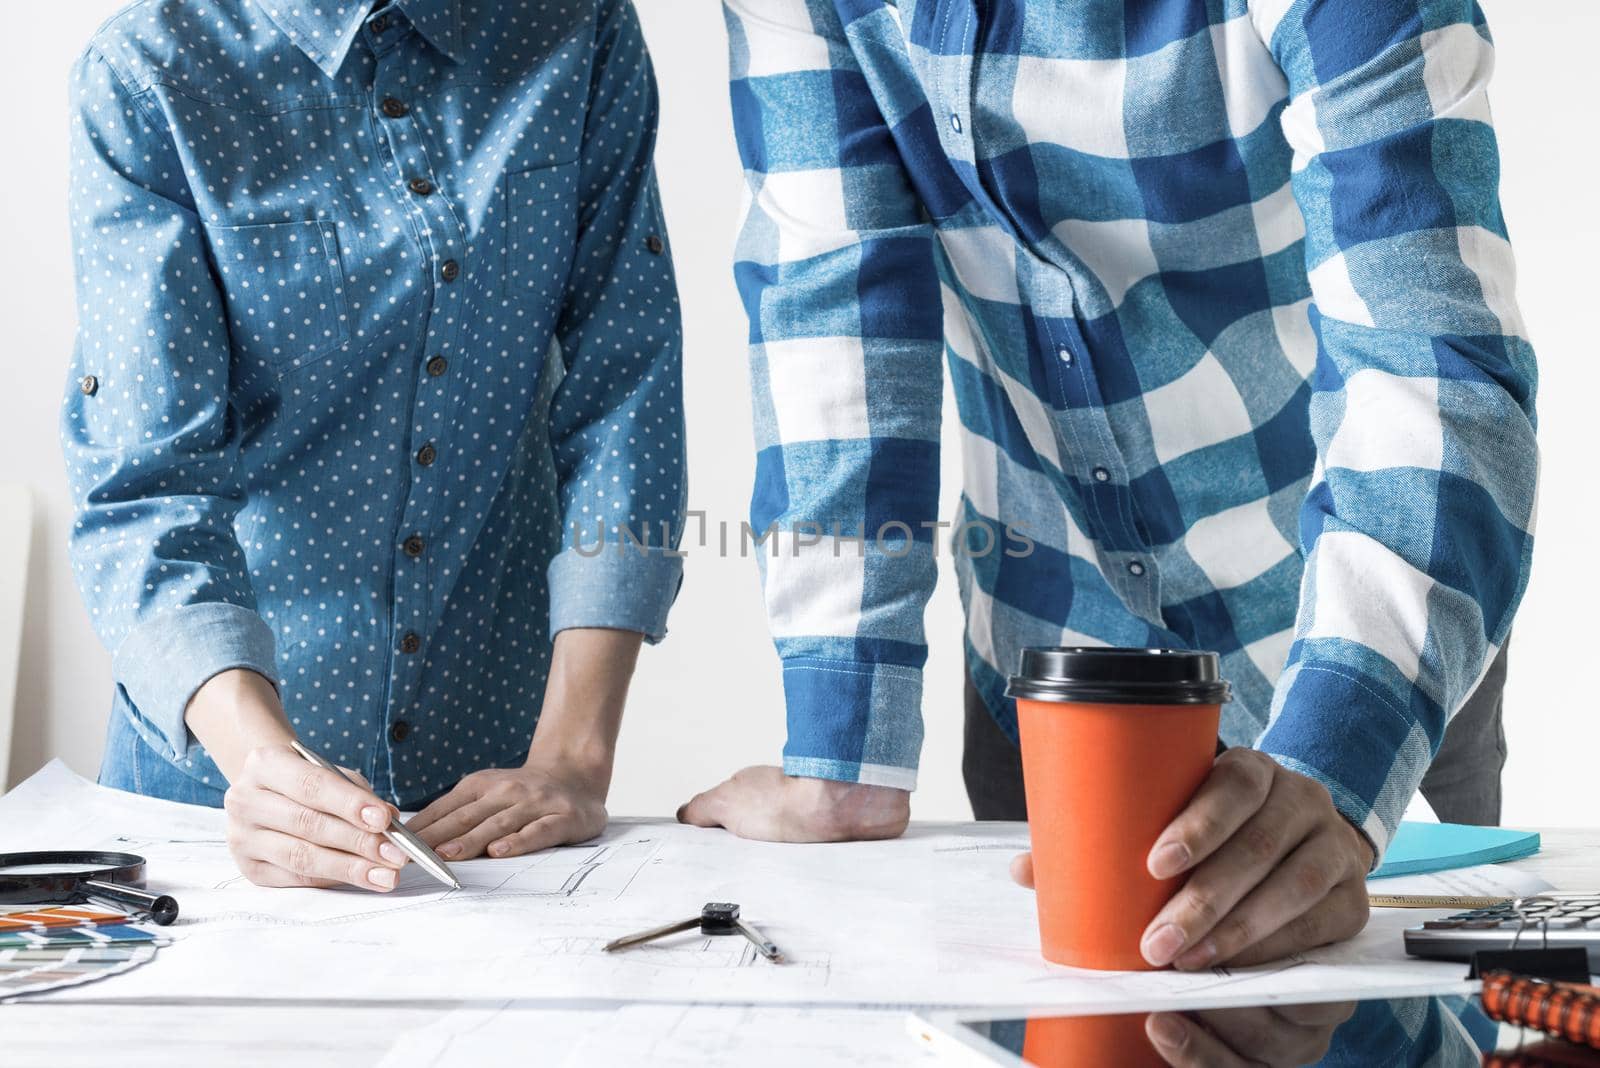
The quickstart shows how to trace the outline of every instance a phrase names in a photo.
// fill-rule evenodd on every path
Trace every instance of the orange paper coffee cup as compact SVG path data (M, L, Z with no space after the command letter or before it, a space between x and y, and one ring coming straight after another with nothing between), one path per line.
M1139 948L1144 930L1184 879L1157 880L1148 873L1147 858L1158 836L1182 810L1206 778L1215 758L1221 704L1229 698L1215 653L1153 649L1025 649L1006 693L1016 698L1043 956L1050 961L1090 969L1149 970Z

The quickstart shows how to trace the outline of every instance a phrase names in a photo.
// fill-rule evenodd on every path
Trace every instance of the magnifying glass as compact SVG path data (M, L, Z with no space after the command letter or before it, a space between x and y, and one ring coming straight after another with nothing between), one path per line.
M82 851L37 851L16 853L0 853L0 904L93 904L147 914L155 924L170 925L178 916L179 906L172 897L144 892L146 859L129 853Z

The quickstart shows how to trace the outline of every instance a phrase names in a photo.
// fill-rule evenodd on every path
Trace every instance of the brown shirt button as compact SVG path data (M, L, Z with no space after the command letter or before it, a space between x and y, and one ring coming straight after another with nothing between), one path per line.
M430 376L437 377L444 375L448 366L447 360L443 356L436 355L427 361L426 368L427 372Z
M93 396L97 392L99 383L97 377L93 375L85 375L80 382L80 389L82 393L87 396Z
M460 276L460 266L458 262L452 259L444 262L441 267L441 277L447 284L454 281Z
M419 558L425 550L425 544L424 540L421 536L413 534L404 541L402 546L405 554L413 558Z
M415 632L407 632L401 639L399 648L403 654L410 655L417 653L421 647L421 639Z
M424 197L431 195L435 190L433 183L429 179L419 177L411 179L408 183L408 187L414 194Z
M370 20L369 27L372 33L376 35L380 35L386 31L389 26L389 16L385 14L380 14Z
M382 113L387 117L397 119L406 116L411 108L404 101L391 96L384 99L381 104Z
M432 443L428 443L419 449L416 459L419 465L425 467L431 466L435 461L437 457L436 449Z
M646 247L651 254L660 255L664 250L664 243L660 236L655 234L650 234L646 240Z
M396 743L404 742L411 732L411 726L407 721L402 719L394 722L391 726L389 731L389 735L392 741Z

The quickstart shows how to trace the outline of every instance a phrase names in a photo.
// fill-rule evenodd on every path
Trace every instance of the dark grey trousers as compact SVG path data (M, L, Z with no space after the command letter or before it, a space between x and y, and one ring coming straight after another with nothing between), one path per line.
M1421 784L1422 794L1442 822L1498 826L1501 810L1501 774L1507 754L1502 721L1502 702L1507 670L1507 648L1503 648L1473 695L1447 726L1443 743ZM1020 751L995 722L968 678L965 682L965 714L963 776L975 817L980 820L1025 820L1027 816Z

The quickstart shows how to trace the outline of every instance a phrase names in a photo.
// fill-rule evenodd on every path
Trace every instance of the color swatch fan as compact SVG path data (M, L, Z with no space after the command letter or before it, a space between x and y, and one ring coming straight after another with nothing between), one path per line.
M41 908L26 906L11 906L0 910L0 1003L17 996L81 984L127 971L151 960L166 941L155 930L131 922L130 915L80 907Z

